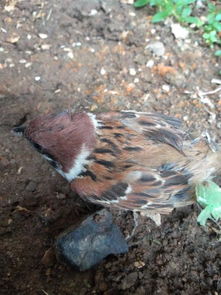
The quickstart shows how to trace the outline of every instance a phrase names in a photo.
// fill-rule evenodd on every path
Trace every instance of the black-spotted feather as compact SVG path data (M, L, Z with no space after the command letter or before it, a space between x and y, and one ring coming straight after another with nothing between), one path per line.
M186 202L192 203L192 192L190 191L188 182L191 176L187 174L182 174L179 172L171 170L160 170L156 171L134 171L134 178L130 176L128 182L126 176L124 182L120 182L111 187L102 194L100 203L112 205L119 208L121 207L125 209L141 211L146 210L157 210L164 214L167 210L171 211L175 207L181 206L188 203ZM139 179L137 176L139 173Z

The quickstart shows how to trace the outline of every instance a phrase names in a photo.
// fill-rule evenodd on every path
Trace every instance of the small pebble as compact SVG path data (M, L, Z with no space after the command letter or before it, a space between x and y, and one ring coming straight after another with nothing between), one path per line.
M134 68L130 68L129 70L129 74L132 76L135 76L136 74L136 70Z
M27 68L31 66L32 64L33 63L29 62L25 64L25 68Z
M152 68L154 65L154 60L150 60L146 63L146 67Z
M23 64L27 62L26 61L25 59L21 59L20 61L19 59L19 63Z
M171 26L171 30L176 39L186 39L188 37L189 33L189 31L185 28L183 27L179 24L172 24Z
M51 45L49 44L42 44L41 47L42 50L46 50L50 49Z
M135 267L137 268L141 268L145 266L145 263L142 261L136 261L134 264Z
M66 195L61 193L57 193L56 198L62 200L62 199L66 199Z
M48 38L48 35L43 33L39 33L38 35L41 39L45 39Z
M106 74L106 70L103 68L101 68L100 73L101 75L105 75Z
M7 37L7 42L12 43L13 44L18 42L20 38L20 36L19 36L15 33L13 33L12 36L11 35L8 39Z
M71 59L75 58L74 57L74 55L72 51L71 51L67 53L67 56Z
M164 84L163 86L162 84L162 88L164 92L169 92L170 90L170 86L168 84Z
M97 14L99 12L95 9L92 9L89 14L89 16L93 16Z
M41 79L41 77L40 76L36 76L34 79L36 80L34 81L40 81Z
M18 175L21 174L21 173L23 169L22 165L21 168L20 166L17 172Z
M7 30L2 27L0 28L3 33L7 33Z
M137 16L135 15L137 14L133 12L129 12L129 15L133 17ZM133 5L133 2L132 3Z
M73 42L72 45L72 47L79 47L83 44L80 42Z
M146 48L152 51L155 55L159 56L163 56L165 53L165 47L163 43L159 41L155 41L157 42L153 42L147 45Z

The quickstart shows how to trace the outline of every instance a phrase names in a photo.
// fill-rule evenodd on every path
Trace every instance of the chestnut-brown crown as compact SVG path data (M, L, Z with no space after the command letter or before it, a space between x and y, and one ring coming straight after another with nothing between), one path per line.
M95 128L90 116L86 112L77 113L73 113L67 111L53 115L47 115L41 116L31 121L24 131L24 135L30 142L55 168L59 168L65 173L69 171L73 165L76 158L79 154L83 147L89 151L93 150L95 143Z

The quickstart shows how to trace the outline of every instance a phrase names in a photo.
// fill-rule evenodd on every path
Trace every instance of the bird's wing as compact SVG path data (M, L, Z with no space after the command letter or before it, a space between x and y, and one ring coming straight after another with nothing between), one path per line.
M156 143L164 143L171 146L182 153L183 143L184 139L186 139L188 135L181 127L182 123L179 119L170 117L163 114L157 113L150 113L131 111L123 111L121 112L117 112L101 113L98 117L101 121L101 128L105 129L105 128L109 127L115 129L115 126L118 131L121 127L121 132L124 132L124 129L128 129L144 136L142 137L153 141Z
M192 176L180 162L185 163L185 156L183 152L183 143L186 133L180 128L181 122L177 119L160 114L129 111L121 112L104 113L97 116L99 125L98 139L96 147L90 158L92 162L84 173L77 179L72 184L80 195L91 201L99 204L132 210L153 210L159 213L169 213L175 207L181 206L192 202L189 191L189 180Z
M192 198L189 184L188 182L191 176L183 171L176 171L172 169L164 169L162 166L162 169L155 170L137 170L129 172L125 175L125 179L112 186L101 195L102 201L112 202L117 207L125 209L142 211L145 210L152 210L158 213L169 213L173 208L188 204L192 202Z

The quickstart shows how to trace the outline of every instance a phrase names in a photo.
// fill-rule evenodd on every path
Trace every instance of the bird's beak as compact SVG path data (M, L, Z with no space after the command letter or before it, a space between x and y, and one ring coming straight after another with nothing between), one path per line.
M23 136L26 128L25 126L19 126L15 127L11 130L13 134L20 136Z

